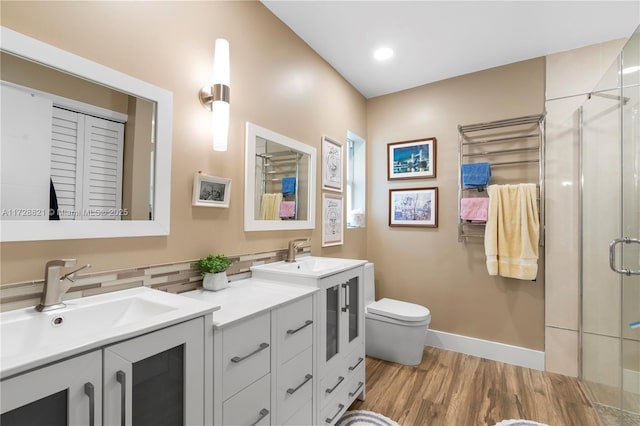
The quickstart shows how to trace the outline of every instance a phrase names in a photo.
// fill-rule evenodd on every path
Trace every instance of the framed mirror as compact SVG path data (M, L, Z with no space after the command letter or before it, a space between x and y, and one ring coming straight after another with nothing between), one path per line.
M315 228L315 203L316 149L298 141L254 124L247 122L245 136L245 198L244 227L245 231L289 230L310 229Z
M1 26L0 52L2 56L1 101L2 121L0 183L0 242L169 235L170 209L172 102L171 92Z

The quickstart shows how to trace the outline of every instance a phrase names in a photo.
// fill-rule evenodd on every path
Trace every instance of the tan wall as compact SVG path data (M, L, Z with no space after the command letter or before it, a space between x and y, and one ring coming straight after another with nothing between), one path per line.
M542 113L544 109L544 59L540 58L513 64L442 81L413 89L368 100L368 178L367 257L376 264L376 288L378 297L392 297L424 305L431 310L433 329L544 351L544 271L541 258L537 282L528 282L489 276L486 271L483 243L477 242L457 243L457 126ZM416 139L424 137L437 137L437 178L387 182L386 169L386 143ZM388 227L388 206L389 188L439 187L438 229L392 228Z
M315 53L259 2L2 2L2 25L164 88L173 92L174 110L173 118L171 232L168 237L5 243L0 245L1 283L42 279L45 261L55 258L78 257L78 264L91 263L95 272L198 258L208 253L221 252L232 255L284 248L289 238L311 236L313 255L363 258L366 254L366 231L346 229L344 246L320 249L320 225L314 231L243 232L244 123L250 121L320 149L321 134L344 142L348 130L366 135L366 100ZM214 41L220 37L229 39L231 51L231 98L230 147L226 153L212 152L210 140L209 115L197 99L200 88L210 83ZM191 207L193 173L199 170L233 179L230 209ZM316 217L320 217L321 195L318 190Z

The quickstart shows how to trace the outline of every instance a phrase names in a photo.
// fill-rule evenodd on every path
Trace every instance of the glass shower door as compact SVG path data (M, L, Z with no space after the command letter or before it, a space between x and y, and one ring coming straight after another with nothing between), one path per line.
M640 166L640 71L638 59L640 55L640 33L636 33L627 44L621 55L581 108L582 241L581 377L604 424L619 425L640 425L640 327L633 328L635 322L640 320L640 276L632 273L640 269L640 245L634 242L640 238L640 190L639 186Z

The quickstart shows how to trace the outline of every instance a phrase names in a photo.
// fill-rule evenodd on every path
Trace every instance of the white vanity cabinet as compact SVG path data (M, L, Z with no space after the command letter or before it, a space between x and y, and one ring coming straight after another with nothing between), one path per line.
M1 384L2 391L0 392L1 408L0 424L4 426L45 425L80 425L97 426L102 424L102 355L100 349L92 352L82 355L3 380Z
M104 425L195 425L204 424L204 403L203 399L204 385L204 319L198 318L104 348Z
M230 283L229 287L219 292L196 291L185 293L186 296L222 305L221 310L213 313L213 423L217 425L314 425L314 404L316 368L314 363L317 316L316 304L317 290L306 286L298 286L248 279Z
M205 324L211 321L211 315L196 318L110 345L2 380L1 385L1 415L0 422L3 426L16 425L85 425L89 426L108 425L205 425L204 393L205 389Z
M360 266L320 279L318 283L320 289L319 304L320 321L319 326L319 381L318 392L320 413L317 424L334 424L354 400L358 396L364 397L364 313L363 290L363 268Z
M318 288L319 292L315 298L313 309L318 313L318 322L313 351L317 372L314 377L313 422L299 421L299 424L330 425L335 424L356 398L364 399L365 394L364 295L364 283L363 278L365 261L359 260L313 257L300 257L295 264L277 263L252 267L252 275L259 279L278 281ZM322 264L327 266L326 272L322 268Z

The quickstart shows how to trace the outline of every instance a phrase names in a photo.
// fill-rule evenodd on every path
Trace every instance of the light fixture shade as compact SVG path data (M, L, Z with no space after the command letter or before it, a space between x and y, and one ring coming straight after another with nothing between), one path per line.
M228 40L222 39L216 39L215 43L212 92L213 96L211 107L212 115L213 141L213 149L216 151L226 151L227 147L229 123L229 115L230 106L229 102L230 82L229 45Z

